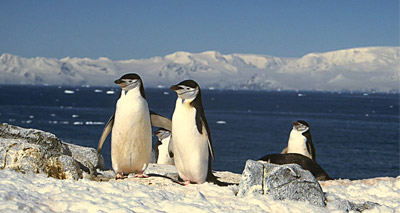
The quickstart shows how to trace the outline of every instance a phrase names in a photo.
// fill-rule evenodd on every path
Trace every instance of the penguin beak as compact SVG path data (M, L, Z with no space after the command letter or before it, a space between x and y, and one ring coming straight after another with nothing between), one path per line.
M120 79L118 79L113 82L118 85L122 88L126 87L128 84L126 80Z
M114 83L119 85L123 83L124 81L120 79L118 79L114 81Z
M175 91L181 89L179 86L180 85L172 85L170 88L170 89Z
M295 121L296 122L292 122L293 126L293 128L297 130L298 131L300 131L301 125L299 122Z

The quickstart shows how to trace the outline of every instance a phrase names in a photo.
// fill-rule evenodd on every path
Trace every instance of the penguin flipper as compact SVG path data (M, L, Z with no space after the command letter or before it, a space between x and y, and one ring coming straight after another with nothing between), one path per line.
M288 150L288 147L286 147L282 150L281 154L287 154Z
M306 144L307 148L307 151L311 154L312 160L316 161L316 154L315 149L313 145L312 141L307 140Z
M166 129L170 131L172 130L172 121L168 118L159 114L156 113L150 110L150 118L152 126L160 127Z
M100 153L100 152L102 148L103 144L105 141L108 135L111 131L113 127L115 114L113 114L107 123L104 129L103 130L103 131L98 144L97 152Z
M211 160L212 158L215 162L215 156L214 154L212 141L210 129L207 121L205 117L204 112L199 112L199 110L196 114L196 125L200 134L204 134L204 130L206 130L205 133L208 140L207 140L210 154Z
M159 150L158 147L162 144L160 140L158 140L154 148L155 158L155 163L157 163L159 154Z
M173 158L174 157L173 150L173 144L172 135L168 145L168 154L170 158Z
M215 162L215 158L212 144L211 138L209 138L208 143L210 154L211 160L212 158Z

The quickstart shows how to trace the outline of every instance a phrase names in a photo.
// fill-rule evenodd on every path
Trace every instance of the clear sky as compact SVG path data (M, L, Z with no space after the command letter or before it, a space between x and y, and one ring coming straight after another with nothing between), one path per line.
M196 53L209 50L215 50L224 54L239 53L247 53L262 54L283 57L300 57L311 52L323 52L347 48L371 46L399 46L399 0L337 0L333 1L315 0L230 0L169 1L165 0L149 1L113 1L71 0L67 1L49 0L17 0L0 0L0 54L9 53L25 57L34 57L38 56L55 58L72 57L87 57L91 58L106 57L116 60L123 59L138 59L164 55L179 51L186 51Z

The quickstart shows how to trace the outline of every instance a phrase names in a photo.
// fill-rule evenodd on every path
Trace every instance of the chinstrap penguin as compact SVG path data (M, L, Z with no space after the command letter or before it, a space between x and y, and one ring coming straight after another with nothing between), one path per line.
M201 184L207 181L214 182L218 184L220 183L212 173L211 163L214 158L214 155L210 130L205 115L201 97L201 91L199 86L194 80L185 80L176 85L171 86L170 89L175 91L178 95L172 119L172 137L169 146L170 155L174 156L174 161L180 178L184 181L184 186L193 183Z
M148 105L146 99L143 83L139 75L132 73L123 76L119 79L115 80L114 83L119 85L122 89L119 99L117 100L115 113L108 121L104 129L98 144L98 153L100 153L102 146L108 135L111 131L111 153L112 167L116 174L116 179L124 178L124 174L136 173L135 177L148 177L143 174L149 163L152 149L152 133L151 126L154 119L153 125L171 129L171 121L167 118L149 111Z
M315 149L313 144L309 125L306 121L300 120L293 122L293 129L291 130L288 142L288 146L282 151L282 154L291 153L296 153L301 154L315 161L316 161L316 154Z
M154 133L158 138L158 140L156 144L154 149L155 155L155 163L160 164L165 164L174 165L174 160L169 154L168 150L169 144L171 137L171 131L167 130L163 128L161 128L154 132Z

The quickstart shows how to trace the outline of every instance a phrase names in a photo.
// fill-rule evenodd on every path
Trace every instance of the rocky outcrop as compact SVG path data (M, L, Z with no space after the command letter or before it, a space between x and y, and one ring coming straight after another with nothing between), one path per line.
M237 196L242 197L246 197L250 195L261 196L267 195L272 197L276 200L284 200L307 201L316 206L324 207L327 205L332 206L336 209L339 209L347 212L350 211L355 211L360 212L373 208L380 204L368 201L364 203L357 204L347 200L342 199L335 195L330 193L326 194L323 192L319 183L315 178L310 171L304 170L300 165L294 164L279 165L261 161L247 160L239 185Z
M243 197L253 194L262 195L269 195L278 200L285 200L308 201L313 204L321 207L325 206L325 197L321 187L314 177L310 172L303 169L298 164L278 165L250 160L249 159L246 163L239 186L238 196Z
M368 201L364 203L361 203L357 204L347 200L341 198L333 194L329 193L328 193L326 197L327 199L328 205L334 206L334 208L346 211L347 212L351 211L362 212L365 210L368 210L374 208L375 206L379 206L379 204L377 203Z
M29 172L38 173L44 173L51 177L62 179L69 179L67 178L77 179L82 178L82 174L86 173L92 176L96 175L96 168L104 168L104 161L102 156L97 154L94 148L83 147L63 142L53 134L39 130L23 128L3 123L5 124L0 124L0 169L8 168L25 173Z
M95 174L97 167L101 169L105 167L105 165L103 157L97 153L96 149L89 147L85 147L67 143L63 142L63 154L66 155L71 156L79 164L81 169L87 173L91 174Z

